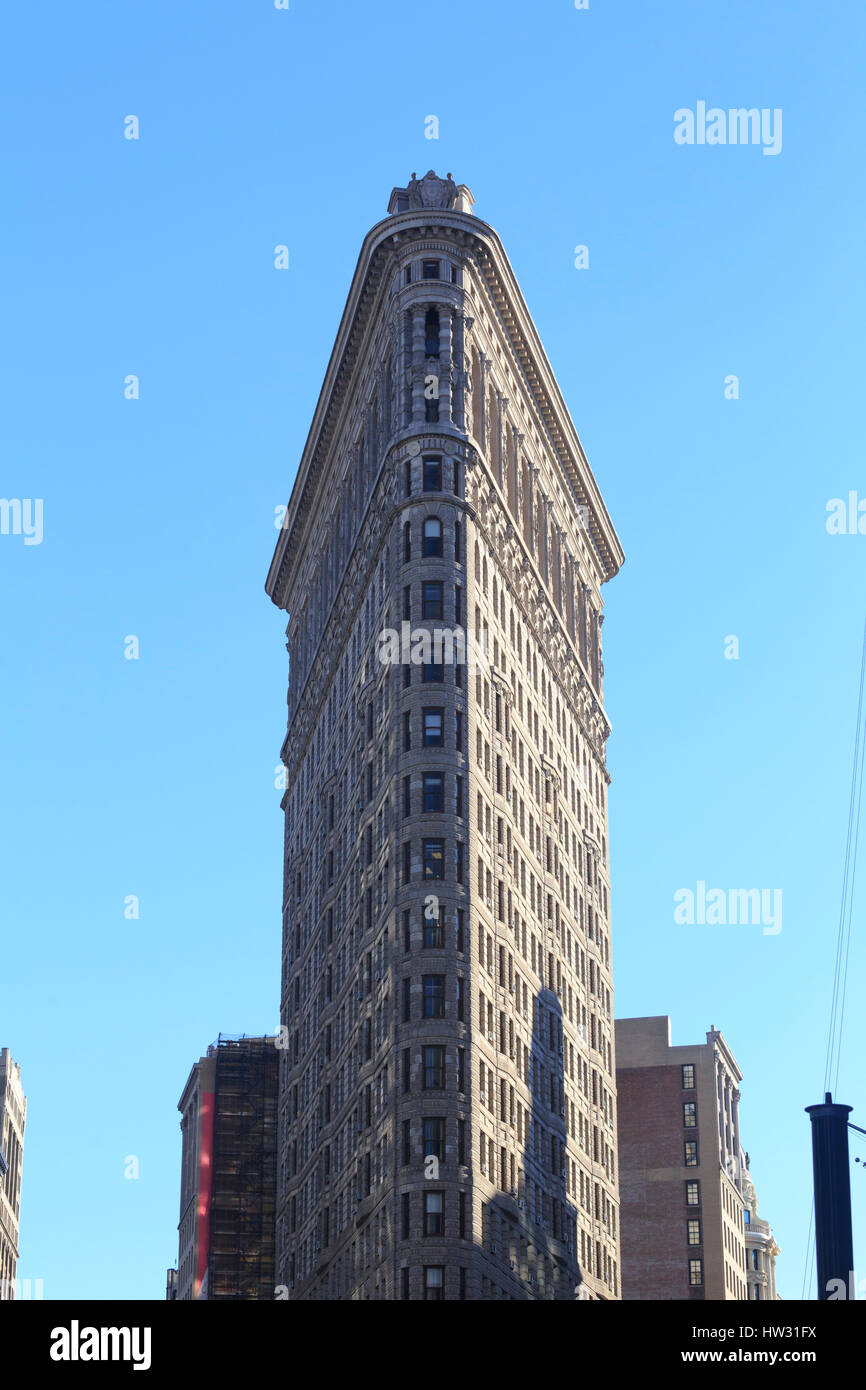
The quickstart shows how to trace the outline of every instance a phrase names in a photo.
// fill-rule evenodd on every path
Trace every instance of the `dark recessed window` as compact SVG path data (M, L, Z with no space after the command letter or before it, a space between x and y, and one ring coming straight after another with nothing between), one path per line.
M438 949L444 946L444 909L440 904L437 908L432 903L425 907L423 916L424 934L424 949Z
M409 285L411 282L411 265L405 267L403 274L404 278L404 284Z
M444 775L440 772L424 773L423 784L423 808L425 812L437 813L444 810Z
M438 309L430 308L425 315L425 356L438 358L440 353L439 339L440 329L440 321Z
M426 280L436 280L440 278L440 262L437 260L424 260L422 263L422 278Z
M441 1117L428 1117L423 1119L423 1158L432 1156L444 1161L445 1155L445 1119Z
M423 992L423 1018L443 1018L445 1014L445 977L441 975L422 976Z
M442 490L442 464L440 459L424 458L423 463L423 492L438 492Z
M442 663L426 662L422 666L422 682L427 683L442 683L444 679L444 669Z
M443 619L443 583L439 581L425 581L422 590L422 619Z
M445 1089L445 1046L426 1046L423 1051L424 1059L423 1087L428 1090L435 1089Z

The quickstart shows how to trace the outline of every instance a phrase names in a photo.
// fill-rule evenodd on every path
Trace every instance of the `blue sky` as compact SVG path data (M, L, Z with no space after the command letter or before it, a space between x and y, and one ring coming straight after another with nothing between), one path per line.
M294 0L286 13L267 0L153 0L144 7L50 2L7 15L0 138L5 163L2 496L45 499L42 544L0 535L3 608L0 1039L21 1063L30 1108L24 1166L20 1276L43 1279L46 1298L159 1298L176 1251L179 1163L178 1098L191 1064L218 1033L275 1031L278 1023L281 829L274 775L285 724L284 619L262 592L275 538L274 509L287 500L362 238L385 213L391 187L432 166L474 189L477 213L500 232L627 553L625 568L606 590L605 647L617 1014L670 1013L675 1044L702 1040L711 1023L723 1030L743 1070L742 1129L762 1207L782 1248L778 1281L784 1298L800 1297L810 1205L810 1133L803 1106L821 1100L863 624L866 535L827 535L826 502L866 488L859 414L864 309L861 102L866 15L853 5L792 0L688 4L556 0L423 6ZM697 884L783 889L783 930L674 924L673 893ZM783 150L674 143L674 111L698 103L783 110ZM853 947L839 1095L865 1114L858 1040L865 970L862 940ZM856 1250L866 1267L866 1175L852 1163ZM274 270L273 247L290 246L290 270ZM139 117L140 139L124 139L124 117ZM123 398L128 374L140 377L140 399ZM575 245L589 247L589 269L574 268ZM129 894L140 897L140 919L124 919ZM424 139L427 115L439 117L439 140ZM123 658L128 635L140 640L139 660ZM728 375L739 377L739 400L724 399ZM724 659L727 636L739 637L739 659ZM140 1178L124 1178L127 1156L138 1156Z

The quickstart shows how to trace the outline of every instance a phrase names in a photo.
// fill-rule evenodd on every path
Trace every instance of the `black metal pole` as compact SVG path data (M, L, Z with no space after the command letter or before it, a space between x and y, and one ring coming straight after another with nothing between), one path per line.
M818 1300L848 1298L853 1269L853 1245L848 1147L848 1117L853 1107L843 1104L833 1104L831 1092L826 1092L824 1103L805 1107L811 1119L818 1292Z

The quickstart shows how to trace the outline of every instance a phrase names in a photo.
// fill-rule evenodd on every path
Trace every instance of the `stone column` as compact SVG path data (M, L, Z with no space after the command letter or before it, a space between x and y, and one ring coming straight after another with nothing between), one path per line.
M439 315L439 364L437 370L439 381L439 423L452 423L452 393L451 389L452 371L452 310L449 304L438 305Z
M412 353L411 370L412 392L412 423L424 422L425 414L424 382L425 374L425 329L426 307L417 305L412 308Z

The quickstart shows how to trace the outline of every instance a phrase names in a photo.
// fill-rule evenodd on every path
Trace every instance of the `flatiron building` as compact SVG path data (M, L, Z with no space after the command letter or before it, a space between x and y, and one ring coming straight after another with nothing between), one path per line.
M288 615L288 729L283 747L285 823L277 1202L277 1297L291 1299L617 1299L620 1287L605 711L602 688L602 586L623 563L620 545L500 239L474 212L470 189L431 172L392 192L388 211L363 244L267 580L267 593Z

